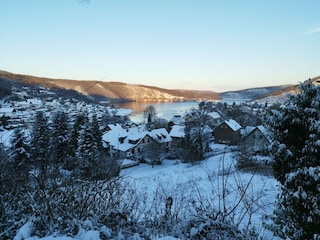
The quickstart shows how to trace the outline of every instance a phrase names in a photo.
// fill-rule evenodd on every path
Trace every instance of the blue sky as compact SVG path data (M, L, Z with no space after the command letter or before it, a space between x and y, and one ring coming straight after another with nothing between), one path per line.
M222 91L254 87L296 83L320 75L320 0L303 1L299 0L231 0L227 1L203 0L92 0L85 4L78 0L0 0L0 69L16 73L55 78L87 80L119 81L128 83L152 85L167 88L171 88Z

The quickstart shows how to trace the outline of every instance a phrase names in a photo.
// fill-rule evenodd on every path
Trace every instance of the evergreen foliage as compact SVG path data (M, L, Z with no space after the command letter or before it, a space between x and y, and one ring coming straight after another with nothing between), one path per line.
M186 117L185 128L185 137L182 143L182 147L184 150L183 158L185 162L191 162L195 163L204 160L205 147L208 142L210 137L208 133L205 132L205 126L207 126L209 119L207 114L206 105L203 101L199 105L199 109L194 109L188 113Z
M297 239L312 239L320 236L320 188L319 190L320 182L320 88L308 81L300 85L300 93L296 95L291 96L287 103L278 110L273 110L268 117L267 122L273 133L274 139L272 146L273 164L274 176L281 184L281 192L279 196L274 219L278 227L273 229L278 235L284 238Z
M93 145L93 140L94 138L92 132L90 128L90 122L88 118L89 117L85 117L84 124L81 129L80 132L79 145L77 157L79 162L79 166L81 170L81 177L83 177L89 180L92 176L92 171L91 171L94 166L94 158L92 153L94 144Z
M38 169L37 173L42 181L44 181L47 174L48 163L49 153L48 151L50 142L50 132L46 117L45 117L43 112L37 112L36 116L36 120L33 127L33 131L31 135L30 149L31 159L35 169Z
M66 162L65 168L70 171L73 171L73 175L75 175L79 176L80 172L78 171L79 169L79 162L77 157L77 153L79 148L80 134L80 130L83 129L83 125L85 120L85 118L83 114L79 114L81 115L76 116L72 127L70 130L70 136L68 146L68 156Z
M11 141L12 146L11 146L9 158L11 163L12 169L13 178L16 180L15 184L20 187L24 186L28 183L30 166L29 149L27 138L24 132L19 128L18 128L14 130L14 135Z
M8 163L8 155L4 148L3 144L1 142L0 145L0 169L5 169L7 167ZM5 188L8 175L7 176L7 171L0 171L0 194L3 194Z
M79 134L78 147L76 155L79 168L79 177L88 180L98 180L107 179L115 175L112 174L117 174L116 172L111 174L109 170L114 168L116 164L111 159L107 159L102 144L102 132L101 134L99 123L96 115L93 115L91 119L84 117L83 124L79 130Z
M7 127L8 126L10 117L3 115L0 117L0 126Z
M63 168L66 164L66 156L68 156L69 130L69 118L67 114L63 112L58 112L54 115L51 130L50 156L53 164L63 166Z
M31 218L34 225L34 233L40 235L53 234L56 230L66 229L74 232L74 229L66 228L65 224L76 229L78 225L73 221L85 220L89 215L87 209L90 204L87 193L76 190L81 184L79 180L84 180L88 186L95 186L95 180L104 180L97 185L108 187L119 173L120 167L114 160L106 158L102 143L102 137L97 116L93 115L91 119L80 115L76 120L71 130L69 126L69 116L63 112L58 112L53 116L51 125L43 112L37 112L32 130L27 138L28 131L19 128L15 129L12 139L10 149L5 149L1 143L0 148L0 165L1 169L0 180L0 238L12 239L17 226L17 221L26 222ZM77 191L78 196L76 200L73 191ZM74 214L77 210L80 215ZM100 198L104 205L104 199Z

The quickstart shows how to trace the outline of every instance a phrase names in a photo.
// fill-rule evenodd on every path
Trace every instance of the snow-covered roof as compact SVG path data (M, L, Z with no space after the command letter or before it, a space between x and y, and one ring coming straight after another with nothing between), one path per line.
M241 135L245 137L246 136L250 134L256 127L254 126L246 126L245 128L241 130Z
M147 136L148 135L154 140L159 143L163 143L170 142L172 140L169 134L165 128L161 128L159 129L155 129L151 131L147 132Z
M269 131L262 125L257 126L257 127L262 133L266 133Z
M255 127L251 126L248 126L244 129L243 129L242 133L243 137L246 137L255 131L260 131L270 143L271 141L270 134L269 134L267 129L262 125L259 125Z
M0 114L11 113L13 113L15 110L15 108L7 107L4 107L0 108Z
M170 132L170 136L173 137L177 138L181 138L185 137L185 126L179 125L173 125L171 130Z
M10 147L11 145L11 137L13 136L14 132L14 130L3 130L1 131L0 132L0 143L3 144L4 147Z
M185 120L184 119L181 115L174 115L170 120L169 122L172 122L177 125L181 125L184 124Z
M272 141L270 133L267 128L266 128L262 125L260 125L256 127L266 138L269 142L273 142Z
M114 125L111 129L111 130L105 133L102 138L104 142L105 142L114 147L114 148L124 152L130 149L135 147L144 137L148 135L149 136L158 143L162 143L169 142L172 140L169 134L166 130L165 128L150 130L152 131L148 131L144 128L140 127L124 128L119 125ZM122 141L120 141L120 138L122 138Z
M144 129L138 128L140 127L131 127L133 128L128 128L127 131L127 136L128 140L136 141L145 137L146 133L146 130Z
M119 144L119 137L125 135L126 130L121 127L120 125L115 125L112 129L104 134L103 135L102 137L103 141L104 141L115 147Z
M123 129L121 125L117 123L118 124L108 124L108 126L111 130L118 129Z
M241 125L234 120L233 119L229 119L229 120L224 121L233 131L237 131L241 129L242 128Z
M213 118L213 119L217 119L221 117L219 113L215 112L211 112L207 114Z

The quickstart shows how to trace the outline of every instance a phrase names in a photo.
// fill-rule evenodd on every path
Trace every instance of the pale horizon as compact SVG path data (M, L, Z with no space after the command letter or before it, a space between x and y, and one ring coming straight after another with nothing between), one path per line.
M1 31L0 46L1 55L0 69L17 74L23 74L41 77L78 80L116 81L131 84L140 84L170 89L183 89L222 92L251 88L295 84L320 75L320 59L317 55L320 51L320 2L315 0L306 2L285 0L281 1L272 0L263 2L257 1L194 1L170 0L154 1L140 0L106 1L90 0L87 4L77 0L71 1L12 0L0 2L0 27Z

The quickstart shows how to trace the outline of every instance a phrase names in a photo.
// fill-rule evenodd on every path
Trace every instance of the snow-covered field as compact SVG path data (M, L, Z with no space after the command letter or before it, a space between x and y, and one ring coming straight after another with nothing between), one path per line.
M145 193L148 197L146 206L150 206L153 204L157 194L165 194L165 198L172 197L173 201L173 207L172 211L185 206L183 202L189 199L198 199L204 203L221 211L235 209L231 214L239 227L246 227L249 220L263 240L272 238L272 234L264 229L262 224L265 220L265 215L272 213L277 192L277 183L273 177L245 172L238 171L235 167L235 152L222 145L215 145L214 147L217 151L217 155L212 156L200 163L193 165L180 162L176 160L164 160L162 165L157 165L153 166L146 164L141 164L132 168L122 169L121 174L125 181L136 186L138 191ZM40 239L47 240L69 240L73 239L88 240L96 240L100 239L97 231L84 231L76 237L78 238L62 237L46 237ZM28 234L28 226L21 230L21 236ZM163 238L156 237L153 239L176 239L172 237L168 236ZM26 238L20 238L18 233L16 240L24 239Z
M223 195L225 195L225 203L227 208L231 209L239 203L239 205L234 213L235 220L239 222L239 227L245 227L249 220L265 239L269 239L271 234L264 230L262 224L266 215L273 213L275 199L278 192L277 181L271 176L242 172L236 169L235 151L228 152L224 145L215 145L218 155L213 156L198 164L193 165L173 160L165 160L162 165L157 165L153 167L147 164L141 164L136 167L125 169L120 173L125 176L132 181L143 191L152 197L155 193L159 193L159 188L167 188L161 192L173 198L178 197L177 201L190 196L194 197L195 195L203 201L205 200L217 209L223 208ZM242 196L243 191L246 191L246 195ZM149 200L153 200L150 196Z

